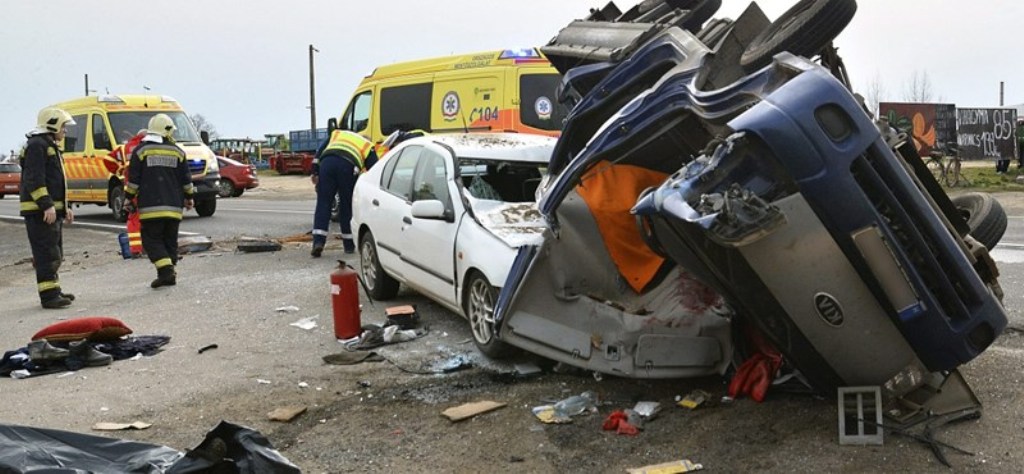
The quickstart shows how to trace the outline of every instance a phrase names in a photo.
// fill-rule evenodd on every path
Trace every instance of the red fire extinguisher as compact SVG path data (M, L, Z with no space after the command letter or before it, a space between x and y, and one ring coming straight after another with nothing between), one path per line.
M361 335L361 324L358 285L358 275L353 269L343 262L339 261L339 267L331 273L330 278L335 337L339 339L349 339Z

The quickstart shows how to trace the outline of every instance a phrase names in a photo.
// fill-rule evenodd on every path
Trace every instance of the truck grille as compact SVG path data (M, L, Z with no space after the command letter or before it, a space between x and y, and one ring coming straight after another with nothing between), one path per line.
M945 317L954 327L956 322L966 322L972 317L968 308L981 302L970 293L971 285L967 275L962 274L962 266L956 262L953 254L944 242L950 239L949 233L943 228L936 229L933 222L916 212L907 212L914 208L912 204L914 197L913 193L920 193L916 188L908 189L897 173L903 172L896 163L877 156L870 151L854 161L851 170L854 178L881 218L880 226L887 230L892 239L892 243L905 258L904 265L910 265L908 271L914 274L925 287L923 288L940 307Z

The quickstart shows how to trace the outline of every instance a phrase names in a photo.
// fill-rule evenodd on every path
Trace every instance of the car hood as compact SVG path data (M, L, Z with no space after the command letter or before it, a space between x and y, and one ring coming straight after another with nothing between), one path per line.
M511 247L516 248L526 245L535 245L541 241L541 234L546 227L537 208L536 203L509 203L490 200L477 199L470 196L468 198L474 214L482 227Z

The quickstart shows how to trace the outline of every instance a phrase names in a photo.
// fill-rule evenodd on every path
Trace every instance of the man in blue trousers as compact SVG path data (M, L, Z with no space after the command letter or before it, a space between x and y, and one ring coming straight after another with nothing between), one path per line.
M316 188L317 199L314 217L312 257L317 258L321 256L327 240L333 202L336 194L339 198L339 219L341 226L345 254L355 253L355 246L351 228L352 209L352 196L358 176L374 165L377 159L370 141L356 133L342 130L333 130L328 140L314 159L311 179Z

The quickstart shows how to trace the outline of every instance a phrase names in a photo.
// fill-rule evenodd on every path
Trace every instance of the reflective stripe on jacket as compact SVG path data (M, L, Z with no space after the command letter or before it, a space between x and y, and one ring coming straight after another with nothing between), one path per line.
M65 200L67 192L63 157L51 134L41 134L31 136L26 145L22 159L22 167L20 197L20 215L36 214L52 207L60 214L64 213L66 206Z
M330 139L323 151L313 160L317 166L321 157L332 154L347 157L359 168L360 172L365 172L367 168L366 161L373 148L372 143L368 140L360 135L353 132L341 130L335 130L331 135Z
M139 219L170 218L181 220L185 198L192 196L194 190L185 153L178 146L166 140L161 143L150 141L144 141L132 151L125 188L128 198L138 196Z

